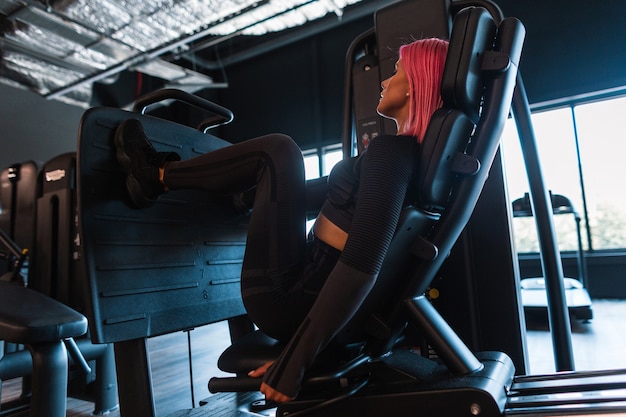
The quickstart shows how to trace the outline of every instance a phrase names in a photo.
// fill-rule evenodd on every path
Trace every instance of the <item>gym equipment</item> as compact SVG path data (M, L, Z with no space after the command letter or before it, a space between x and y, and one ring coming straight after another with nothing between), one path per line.
M76 195L76 153L68 152L57 156L45 162L42 166L38 176L39 186L37 201L36 238L32 253L30 288L45 294L83 314L85 313L83 268L79 248L81 240L77 230ZM85 360L92 363L93 370L70 380L69 395L94 402L93 414L99 415L107 413L118 408L117 391L113 346L109 344L93 344L88 333L76 340L77 346Z
M14 251L24 250L21 260L14 257L11 250L2 253L3 262L0 266L0 274L7 280L16 282L21 281L25 286L28 282L29 264L28 251L34 246L35 232L36 201L38 165L33 161L26 161L19 163L14 163L0 172L0 228L5 234L5 245L5 250L11 245L15 245ZM15 360L10 358L22 357L28 360L30 355L25 350L24 346L5 341L0 341L3 361L5 365ZM22 378L22 394L20 400L13 401L2 405L1 409L7 412L11 410L18 410L28 405L31 390L29 376L25 374ZM25 365L23 374L30 373L30 365ZM0 375L0 380L7 377Z
M354 357L325 373L313 369L303 383L303 389L296 400L278 406L275 416L308 415L411 416L418 410L420 415L465 415L471 412L500 415L506 402L506 387L510 385L515 369L508 355L496 351L475 356L434 308L424 294L467 223L477 202L496 153L513 92L524 33L522 24L516 19L505 19L498 25L484 8L470 7L459 11L454 18L442 84L443 108L437 111L431 119L420 156L419 199L405 209L377 281L353 322L367 333L367 338ZM245 375L244 366L249 369L260 349L254 332L241 343L234 343L220 358L218 365L223 371ZM408 323L416 327L437 353L439 359L435 361L396 345ZM258 389L259 379L236 376L231 378L212 378L208 388L214 392ZM255 362L259 366L268 360L266 355ZM280 344L272 343L273 348L280 352Z
M257 392L234 392L257 390L260 382L240 375L277 354L281 346L258 332L246 332L236 325L231 326L233 345L220 359L220 365L236 371L233 379L214 379L209 384L214 391L229 391L209 397L199 409L181 411L175 416L291 415L429 416L514 415L563 415L558 406L570 415L598 411L625 412L620 389L600 392L606 388L623 388L624 373L576 373L542 377L516 377L511 358L496 351L474 354L460 339L423 294L468 221L489 173L514 90L518 62L524 30L517 19L496 19L488 7L469 7L469 2L444 2L443 10L455 16L445 88L446 107L434 117L423 158L433 157L424 163L422 200L404 212L390 254L368 306L373 309L358 317L360 324L366 324L370 336L357 355L343 364L321 363L306 377L304 393L295 401L284 405L264 404ZM89 288L88 308L94 341L115 343L122 416L155 416L146 343L148 337L233 317L248 326L237 292L237 256L224 254L223 246L242 251L244 227L229 201L190 191L169 193L151 208L136 211L125 204L124 174L115 162L112 137L116 125L130 117L139 118L159 151L174 149L188 158L196 148L201 152L229 144L190 128L143 115L112 109L91 109L81 121L78 158L79 219ZM403 349L394 349L409 319L439 355L434 359ZM407 272L398 302L378 305L377 290L385 291L395 272ZM541 195L533 195L534 207L541 206ZM211 283L228 285L221 294ZM225 264L234 266L228 271L211 267ZM599 394L600 401L592 405L592 393ZM353 142L344 144L351 156ZM593 382L591 392L581 384ZM566 401L578 396L585 399L579 402Z
M586 322L590 321L593 317L592 302L587 289L587 268L583 249L580 224L581 218L570 199L562 195L549 193L554 215L572 214L576 223L577 241L578 248L577 253L577 263L579 278L564 277L564 286L567 308L572 316L577 319ZM520 284L522 301L525 311L529 313L538 312L546 312L548 306L545 281L544 277L528 277L521 280ZM513 201L513 217L529 217L533 215L529 196L526 192L524 196Z
M455 125L459 130L442 128L441 120L434 115L424 145L426 175L422 179L422 198L404 213L377 286L404 272L401 281L406 285L395 303L377 293L381 288L373 287L371 298L383 300L369 312L362 323L369 336L357 355L346 361L326 361L315 364L305 378L302 391L295 400L284 404L264 404L260 396L256 402L246 405L230 394L257 390L261 381L244 376L246 372L276 357L283 346L257 331L236 342L222 354L218 363L221 369L234 374L232 378L214 378L208 383L211 392L226 392L233 405L228 415L272 415L263 409L275 407L275 416L416 416L586 415L615 414L623 415L626 410L626 374L625 370L584 372L563 372L553 375L531 376L515 376L515 369L509 357L501 352L471 352L435 309L425 295L429 285L467 221L476 203L495 153L516 80L520 82L516 67L523 36L523 26L513 18L496 22L484 8L466 8L456 13L447 65L455 68L454 75L460 90L452 89L447 66L443 81L444 110L464 115L460 119L471 121L470 126ZM435 359L412 352L400 343L405 321L417 328L437 354ZM206 400L207 407L226 403L217 396ZM461 148L459 136L468 141ZM429 219L434 211L441 214ZM481 112L472 112L481 105Z
M0 340L25 345L29 352L22 350L0 355L0 379L10 379L27 374L25 367L32 373L30 401L28 407L30 417L66 417L66 407L68 371L68 350L77 360L81 357L73 342L73 338L83 335L87 330L87 320L83 315L59 302L26 287L18 280L12 281L0 281ZM0 229L0 241L13 255L16 260L14 267L18 268L24 263L25 253ZM17 412L24 411L24 407L10 405L9 410Z
M91 108L84 114L79 130L77 159L78 231L81 237L80 255L83 263L86 292L85 309L89 320L91 339L95 344L109 343L114 345L121 415L131 417L156 416L156 408L152 386L147 339L161 334L183 331L214 322L226 320L238 321L245 313L240 294L239 282L246 237L248 216L235 208L231 197L192 190L173 191L163 196L151 207L139 210L129 204L125 184L126 174L116 161L112 135L120 122L133 117L140 120L153 144L160 151L176 151L184 160L230 144L208 133L207 128L233 120L229 110L201 98L177 90L165 89L143 97L136 102L133 111L107 108ZM211 114L197 129L149 115L148 107L167 100L176 100Z
M57 157L45 163L41 169L32 161L12 165L2 172L2 229L7 231L6 239L14 245L13 252L24 251L6 277L11 281L19 282L38 293L49 297L74 310L79 314L82 310L83 297L80 279L77 275L77 265L79 261L73 242L80 242L75 235L75 202L74 153L68 153ZM70 370L72 377L64 384L69 387L69 395L94 402L94 414L103 414L117 408L117 389L113 351L110 345L93 345L87 336L64 340L70 355ZM33 407L38 410L42 405L32 405L33 401L42 401L36 397L31 398L31 364L29 352L19 345L2 340L3 350L1 379L22 377L22 394L19 399L1 405L3 417ZM27 301L18 298L7 302L7 308ZM14 296L22 295L30 300L38 300L27 293L14 292L10 293ZM11 316L0 316L0 322L6 325L12 320ZM33 312L28 314L42 315L44 311L33 305ZM86 361L96 361L93 369ZM18 316L17 320L26 321L28 317ZM9 250L8 258L14 257ZM68 396L64 392L63 401Z

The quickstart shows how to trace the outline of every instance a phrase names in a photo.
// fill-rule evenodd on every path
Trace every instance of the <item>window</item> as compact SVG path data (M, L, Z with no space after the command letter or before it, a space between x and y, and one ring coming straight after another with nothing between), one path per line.
M569 198L582 219L583 246L586 250L615 249L626 249L626 190L620 170L626 150L626 141L624 137L626 130L626 96L597 102L573 105L568 107L534 113L532 118L543 176L548 190L555 194L560 194ZM522 153L514 121L509 119L503 135L502 146L510 200L522 197L529 189ZM513 223L516 247L519 252L538 252L538 245L534 218L515 218ZM574 215L554 215L554 223L560 250L576 250L578 246Z
M592 249L626 248L626 187L623 168L626 155L626 97L573 107L580 145L581 161L584 178L584 187L589 215L589 226L592 245Z
M305 176L307 180L318 178L322 176L328 175L336 163L340 161L343 157L341 145L333 145L306 151L303 152L304 156L305 170Z
M307 151L303 152L304 159L305 175L306 180L314 179L320 177L320 157L316 150L311 151Z
M340 161L343 157L343 153L341 144L338 144L305 151L303 151L305 170L305 178L309 180L328 175L336 163ZM313 225L314 220L309 220L307 223L307 233Z

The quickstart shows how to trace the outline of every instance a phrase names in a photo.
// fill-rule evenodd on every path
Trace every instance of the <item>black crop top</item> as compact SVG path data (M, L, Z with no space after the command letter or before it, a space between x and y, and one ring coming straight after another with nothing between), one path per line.
M358 239L351 239L354 249L346 247L347 257L355 260L354 266L365 272L378 272L386 251L387 244L383 243L379 250L373 250L371 246L373 238L381 237L386 241L392 239L398 219L393 217L399 214L400 210L410 202L415 201L417 194L417 187L415 183L415 164L418 159L419 146L414 137L385 135L377 138L367 152L356 158L345 159L336 164L328 178L328 193L324 204L321 209L322 214L351 236L357 232ZM369 253L379 260L368 269L363 269L362 264L365 260L360 254ZM355 215L359 216L354 224ZM366 187L360 186L365 181Z
M317 354L355 314L375 282L397 225L402 208L417 195L415 180L417 169L419 146L414 137L385 135L373 140L366 151L360 157L343 160L336 165L329 177L329 192L321 211L330 220L349 234L344 250L306 318L274 364L263 378L266 383L280 392L293 397L298 393L303 375Z

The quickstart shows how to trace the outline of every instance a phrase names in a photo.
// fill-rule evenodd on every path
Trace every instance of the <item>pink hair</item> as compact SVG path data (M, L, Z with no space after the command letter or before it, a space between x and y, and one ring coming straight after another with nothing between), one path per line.
M410 94L409 119L403 131L416 137L420 144L423 139L432 114L443 105L441 94L441 83L448 47L448 41L436 38L428 38L415 41L400 47L399 53L401 61L409 82Z

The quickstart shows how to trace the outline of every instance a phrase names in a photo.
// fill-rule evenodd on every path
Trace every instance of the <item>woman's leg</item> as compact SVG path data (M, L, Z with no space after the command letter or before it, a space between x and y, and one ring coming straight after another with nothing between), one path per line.
M287 136L274 134L261 137L216 150L188 160L168 163L164 169L163 182L169 190L192 188L224 193L235 193L248 190L256 186L255 196L248 234L248 247L254 249L247 252L245 266L248 271L258 270L263 271L289 268L303 259L305 244L305 190L304 169L301 151L295 143Z
M224 193L237 193L255 188L255 197L249 224L242 274L242 295L248 312L261 328L262 323L283 324L293 316L288 313L289 298L293 298L293 289L297 287L299 271L305 261L306 244L305 229L305 184L302 154L295 142L285 135L269 135L225 147L185 161L177 161L177 155L156 152L146 136L140 122L135 119L130 119L119 125L115 135L117 159L127 172L127 187L132 200L139 207L145 207L153 203L166 188L171 190L192 188Z
M282 135L268 135L222 148L188 160L167 163L163 172L163 182L169 190L193 188L222 193L235 193L247 190L256 186L255 197L249 224L242 274L242 296L248 312L262 329L263 322L280 320L277 316L285 316L283 309L287 304L285 299L297 279L298 271L304 262L306 249L305 222L305 185L303 160L300 149L289 137Z

